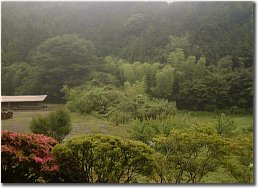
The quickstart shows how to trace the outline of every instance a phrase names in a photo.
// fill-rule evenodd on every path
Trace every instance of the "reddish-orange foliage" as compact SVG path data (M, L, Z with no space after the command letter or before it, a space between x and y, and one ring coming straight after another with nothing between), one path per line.
M36 182L39 177L43 177L47 174L48 177L50 173L54 173L58 171L58 166L54 162L51 153L51 149L58 143L55 139L39 134L17 133L1 130L1 162L2 178L2 182Z

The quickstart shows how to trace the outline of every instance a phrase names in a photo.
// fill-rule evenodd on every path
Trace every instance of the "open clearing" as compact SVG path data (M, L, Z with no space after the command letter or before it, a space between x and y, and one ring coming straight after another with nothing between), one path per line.
M128 130L130 129L129 125L124 125L116 126L109 122L102 119L99 119L93 116L89 115L82 115L78 113L71 113L72 126L72 130L70 134L65 138L67 139L76 136L87 134L106 134L119 136L125 138L129 138L129 134ZM40 110L20 110L14 111L13 119L3 120L1 122L1 130L7 130L15 132L25 132L30 133L29 125L30 127L30 122L34 116L42 114L45 115L50 112L54 111L58 108L63 108L65 105L48 105L48 108ZM199 122L207 124L213 124L217 121L213 113L203 112L185 112L190 113L192 118L196 118ZM251 125L253 121L252 114L248 115L235 115L231 117L236 124L237 125L237 129L241 129L247 127Z
M129 136L127 129L128 131L128 125L122 125L118 127L107 121L100 119L94 117L89 115L83 115L76 113L71 113L72 126L72 130L70 134L68 135L66 139L75 136L87 134L97 134L95 133L104 134L115 135L120 136L124 138L128 138ZM58 108L63 108L63 105L48 105L48 108L40 110L17 110L12 112L14 112L13 117L12 119L4 120L1 121L1 129L3 130L7 130L15 132L23 132L28 133L30 132L29 125L30 127L30 122L34 116L40 115L45 115L52 111L54 111Z

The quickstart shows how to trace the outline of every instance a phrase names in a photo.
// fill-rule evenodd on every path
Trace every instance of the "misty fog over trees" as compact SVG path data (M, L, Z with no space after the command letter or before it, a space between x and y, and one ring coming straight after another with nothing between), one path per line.
M13 118L2 121L2 182L84 183L253 183L253 142L254 52L254 2L248 2L156 2L73 2L2 2L2 58L1 87L3 96L30 95L47 95L47 109L19 110L13 112Z
M91 71L104 72L103 67L105 57L110 56L122 59L131 64L135 62L154 64L159 62L160 66L175 64L172 56L181 56L176 58L182 58L182 61L190 61L194 63L203 58L206 72L204 76L209 76L208 83L199 83L207 85L211 82L215 84L217 78L225 80L227 85L222 88L227 90L225 94L229 97L234 97L233 101L242 100L240 95L245 95L243 100L248 100L242 105L252 107L252 90L247 95L234 92L251 86L252 78L253 54L253 4L249 2L180 2L176 3L154 2L108 2L104 3L92 2L3 2L2 17L2 91L3 95L24 94L49 94L49 101L60 102L61 96L59 91L64 84L71 86L77 86L90 78ZM166 98L173 100L181 100L176 97L180 90L178 84L181 80L176 76L173 89L173 96ZM190 85L196 80L192 78L181 84ZM230 74L217 75L224 71L230 71ZM120 85L124 85L118 75L117 79ZM250 75L244 81L242 77L246 74ZM84 51L78 51L78 48L88 48ZM175 67L176 72L180 72L180 67ZM178 98L185 98L189 101L188 96L182 96ZM240 84L235 83L239 81L246 83ZM212 73L217 76L209 77ZM64 37L65 33L71 35ZM50 51L44 50L49 47ZM188 91L183 91L186 95ZM234 73L238 74L237 78ZM55 77L51 77L54 73Z

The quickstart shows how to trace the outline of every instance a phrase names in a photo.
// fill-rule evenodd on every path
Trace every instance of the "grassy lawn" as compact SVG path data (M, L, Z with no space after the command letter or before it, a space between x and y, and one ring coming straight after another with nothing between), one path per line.
M97 134L95 133L114 135L119 136L125 138L129 138L128 130L130 129L129 125L124 125L116 126L109 122L89 115L83 115L76 113L71 113L72 125L72 132L68 135L66 139L76 136L80 135L89 134ZM14 111L14 115L12 119L4 120L1 121L2 129L11 131L16 132L30 132L29 126L31 121L34 116L41 114L46 114L59 108L63 108L65 105L56 105L50 104L46 109L38 110L20 110ZM197 122L213 125L215 124L217 120L213 113L205 112L198 112L182 111L182 113L189 113L192 118L196 119ZM245 127L250 126L253 121L253 117L250 113L250 115L235 115L231 117L236 124L238 130Z
M214 113L210 112L199 112L187 111L183 111L183 113L188 113L199 122L207 124L215 124L217 121L217 119ZM230 117L232 119L237 126L238 127L245 127L250 125L253 121L253 115L251 114L247 114L249 115L231 115L227 117Z
M109 122L95 117L90 115L86 116L76 113L71 113L72 121L72 130L70 134L66 137L68 138L80 135L89 134L98 134L96 133L102 134L106 134L118 136L125 138L129 138L129 134L128 133L129 127L128 125L124 125L116 126Z
M13 111L13 119L1 120L1 129L3 130L7 130L15 132L30 132L29 127L30 122L33 116L35 116L41 114L46 114L50 111L42 110L37 110L33 111L25 110L27 111L16 110L18 111Z
M98 133L103 134L107 134L119 136L124 138L128 138L129 136L128 131L129 127L128 125L124 125L116 126L109 122L89 115L83 115L76 113L71 113L72 126L72 130L70 134L68 135L66 139L76 136L80 135L89 134L94 134ZM12 119L4 120L1 121L1 129L3 130L7 130L15 132L24 132L29 133L30 131L29 126L31 121L33 117L40 114L45 115L52 111L54 111L59 108L63 108L65 106L61 105L47 105L49 106L45 109L39 110L15 110Z

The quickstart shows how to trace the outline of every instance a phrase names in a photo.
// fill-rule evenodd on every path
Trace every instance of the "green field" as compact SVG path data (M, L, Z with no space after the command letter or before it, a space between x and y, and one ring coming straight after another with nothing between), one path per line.
M94 116L86 115L82 115L78 113L71 113L72 125L72 130L70 134L66 137L69 138L75 136L87 134L95 134L95 133L115 135L128 138L129 137L128 132L128 125L122 125L118 127L118 126L113 125L109 122L101 119L95 118ZM2 130L7 130L15 132L25 132L29 133L30 131L29 127L31 119L35 116L42 114L42 115L47 114L52 111L54 111L59 108L63 108L63 106L61 105L48 105L48 109L38 110L20 110L14 111L13 118L11 119L5 120L1 120Z
M71 114L72 126L72 130L70 134L65 138L67 139L76 136L86 134L97 134L95 133L114 135L119 136L123 138L129 138L129 134L130 126L126 124L122 124L117 126L108 121L101 119L95 117L90 115L80 115L82 114L72 112ZM29 126L31 121L33 117L40 114L44 115L59 108L64 108L64 105L48 105L47 109L39 110L20 110L14 111L13 119L3 120L1 122L2 130L7 130L15 132L25 132L29 133L30 131ZM215 124L217 120L214 114L209 112L200 112L184 111L180 113L188 113L192 119L198 121L199 123L203 123L211 125ZM237 126L236 131L241 130L248 127L252 124L253 120L252 114L248 115L236 115L230 116L234 122Z

